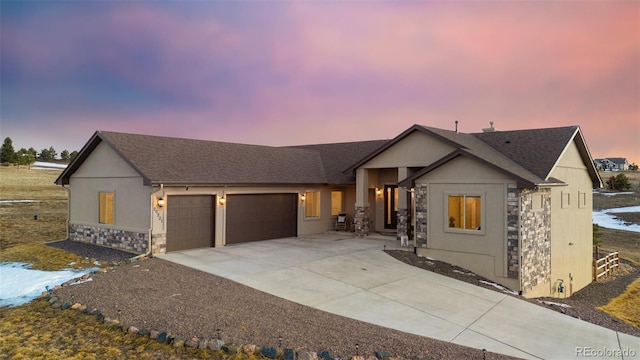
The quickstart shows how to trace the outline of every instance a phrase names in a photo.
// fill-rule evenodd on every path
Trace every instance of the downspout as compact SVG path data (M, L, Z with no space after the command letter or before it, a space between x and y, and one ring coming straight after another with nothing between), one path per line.
M141 258L150 256L152 251L152 241L153 219L153 211L151 208L150 215L150 226L148 230L148 249L146 253L136 256L130 259L131 261L135 261ZM151 198L151 203L152 209L154 205L154 201L153 201L156 193L163 191L163 184L160 184L160 189L157 190L152 192L150 196Z
M71 208L70 204L71 196L70 189L66 188L64 184L61 184L62 188L67 192L67 210L66 229L66 240L70 240L70 232L69 228L70 224L70 214Z

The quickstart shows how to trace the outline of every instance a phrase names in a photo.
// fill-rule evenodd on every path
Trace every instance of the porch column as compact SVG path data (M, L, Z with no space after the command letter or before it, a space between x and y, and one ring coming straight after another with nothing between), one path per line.
M356 236L361 237L369 235L369 205L368 200L369 178L369 170L361 168L356 170L356 193L355 214L354 219Z
M409 214L410 216L409 205L407 199L409 192L406 188L398 187L398 198L397 225L397 232L396 234L397 240L401 240L402 236L407 236L408 240L408 230L410 225ZM399 183L401 181L408 177L408 170L406 167L398 168L398 173L397 177Z

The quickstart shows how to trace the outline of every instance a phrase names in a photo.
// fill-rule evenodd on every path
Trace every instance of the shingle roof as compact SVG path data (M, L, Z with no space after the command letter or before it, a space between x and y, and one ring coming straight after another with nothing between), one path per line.
M622 165L626 164L627 160L626 158L616 157L612 157L610 158L606 158L616 164L621 165Z
M500 131L469 134L418 125L414 125L376 152L372 153L349 169L354 170L414 131L421 131L452 145L456 149L436 163L432 164L417 172L407 179L401 182L403 186L407 186L417 178L452 159L459 156L471 157L496 169L514 176L522 186L529 186L543 184L554 184L561 183L558 179L550 178L549 175L569 143L580 136L576 143L592 178L594 186L598 186L600 179L593 167L590 155L582 138L578 126L510 131Z
M355 184L355 176L352 174L345 174L344 171L346 169L357 161L385 145L390 140L374 140L372 141L367 141L329 144L305 145L297 146L292 148L304 149L316 151L320 154L327 178L327 182L331 184Z
M477 133L473 135L492 147L509 158L532 172L542 179L546 179L565 149L568 143L572 140L578 129L578 126L569 126L565 127L510 131L501 131L482 133Z
M371 151L379 142L368 142L314 145L294 147L275 147L167 137L101 131L97 131L81 151L78 157L55 181L59 184L68 184L70 177L99 143L104 142L110 146L143 177L145 184L216 185L289 184L355 184L355 178L340 174L344 163L350 164L360 157L363 152Z

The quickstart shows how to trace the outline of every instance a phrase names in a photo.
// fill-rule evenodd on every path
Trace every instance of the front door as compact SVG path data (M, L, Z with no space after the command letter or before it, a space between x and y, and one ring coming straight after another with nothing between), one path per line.
M394 185L385 185L384 190L384 229L396 229L397 227L398 198L398 187Z

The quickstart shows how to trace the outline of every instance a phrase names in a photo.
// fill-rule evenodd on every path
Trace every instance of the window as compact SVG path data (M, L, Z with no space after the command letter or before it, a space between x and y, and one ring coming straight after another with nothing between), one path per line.
M448 229L471 230L481 231L482 219L482 197L477 195L448 195Z
M344 212L343 199L343 192L341 191L332 191L331 194L331 214L332 216L336 216L339 214Z
M307 191L305 194L306 202L305 213L305 217L320 217L320 191Z
M99 222L105 224L114 224L113 207L114 196L113 192L99 192Z

